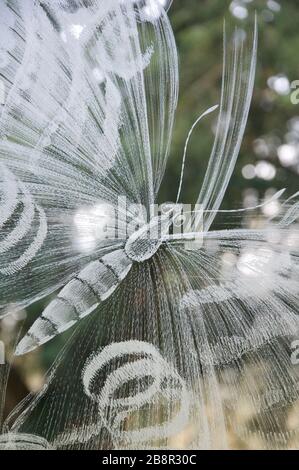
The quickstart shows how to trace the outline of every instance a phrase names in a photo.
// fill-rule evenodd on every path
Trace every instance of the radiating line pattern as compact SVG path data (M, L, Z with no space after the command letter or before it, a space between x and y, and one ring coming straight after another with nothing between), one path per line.
M26 398L5 424L12 433L35 434L58 448L87 449L134 448L228 448L231 444L231 432L239 440L253 441L266 448L296 446L299 436L298 419L290 432L284 428L292 412L297 413L299 373L290 359L290 342L298 333L298 193L282 204L283 188L270 199L282 210L272 219L257 224L255 214L266 205L230 210L219 210L239 153L252 96L257 54L257 17L252 34L236 28L231 48L224 33L223 79L214 144L197 200L203 220L197 234L186 229L186 241L197 240L192 250L176 232L174 211L168 221L152 214L169 154L178 95L178 56L172 28L160 1L150 0L2 0L8 15L0 15L8 41L7 47L0 29L0 66L6 89L0 121L1 198L0 203L0 315L13 307L20 309L57 292L17 347L17 355L30 351L76 324L73 334L51 369L44 386L36 396ZM107 241L99 233L110 216L99 207L102 203L120 211L121 238ZM187 136L177 197L179 203L191 134L202 117L217 109L214 102L211 107L198 118ZM126 210L120 198L146 210L141 216ZM93 239L85 252L78 238ZM241 401L246 403L246 417L237 411ZM128 235L127 227L138 220L141 224ZM153 229L159 229L159 236L146 237Z

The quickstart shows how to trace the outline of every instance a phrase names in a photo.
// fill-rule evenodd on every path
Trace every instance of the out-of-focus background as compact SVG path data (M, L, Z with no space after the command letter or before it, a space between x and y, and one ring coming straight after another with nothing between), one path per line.
M203 111L219 102L221 85L223 21L225 17L228 30L236 26L248 32L252 31L255 11L257 11L259 30L258 66L253 100L246 132L238 162L223 203L223 208L230 209L252 206L269 197L282 188L287 188L287 196L298 191L299 172L299 0L174 0L169 13L178 46L180 62L180 95L171 154L161 192L161 201L174 200L179 181L183 149L188 132L194 121ZM30 391L34 392L41 388L44 374L58 353L65 340L66 336L58 338L39 351L17 359L13 366L7 393L5 415ZM201 122L194 132L189 146L183 188L183 200L188 203L195 202L211 151L217 112ZM12 315L1 322L2 335L8 340L20 325ZM23 313L25 326L31 324L47 302L45 299ZM258 216L275 216L279 210L279 202L273 202L262 209Z

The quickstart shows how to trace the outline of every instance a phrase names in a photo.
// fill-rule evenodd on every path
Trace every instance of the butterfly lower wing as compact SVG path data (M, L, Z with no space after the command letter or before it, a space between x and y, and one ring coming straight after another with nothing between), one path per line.
M127 277L114 294L88 317L78 324L77 329L60 357L52 368L47 380L47 386L36 396L23 403L12 418L14 431L34 433L46 439L55 447L62 449L99 449L103 448L142 449L156 448L169 449L174 447L195 448L207 448L211 436L201 377L201 371L194 340L194 320L184 313L180 313L178 300L186 291L185 281L176 270L176 258L162 249L152 259L143 263L135 263ZM186 432L186 440L182 443L179 438ZM222 417L220 413L217 418L220 424ZM43 416L43 423L38 417Z
M254 443L255 448L275 448L286 447L298 441L298 431L285 432L281 426L281 422L285 417L296 413L296 405L299 399L298 388L298 373L291 360L291 346L299 331L298 304L299 295L298 282L298 228L289 226L286 222L291 214L298 214L298 209L294 203L293 207L285 208L279 220L262 229L251 230L241 229L209 232L201 249L192 251L182 251L178 256L192 287L181 300L181 308L190 314L202 318L207 342L200 341L199 355L203 368L213 369L216 375L220 393L223 394L222 409L234 439L239 439Z
M94 312L79 324L77 330L49 373L47 386L29 402L25 401L14 417L13 431L36 433L60 449L139 448L228 448L232 438L245 440L248 447L268 448L285 447L298 441L298 432L289 433L281 431L281 419L288 413L296 413L296 401L299 397L296 388L296 372L290 360L289 347L291 339L298 328L298 316L294 306L298 303L298 293L293 292L291 287L297 279L298 253L288 245L284 225L281 234L286 243L274 245L268 239L269 231L260 229L255 232L244 230L211 232L201 250L190 251L170 245L161 248L153 258L141 264L135 264L126 279L115 293ZM242 258L249 251L255 252L256 261L253 265L248 257ZM232 259L236 265L230 274ZM291 208L284 213L292 214Z

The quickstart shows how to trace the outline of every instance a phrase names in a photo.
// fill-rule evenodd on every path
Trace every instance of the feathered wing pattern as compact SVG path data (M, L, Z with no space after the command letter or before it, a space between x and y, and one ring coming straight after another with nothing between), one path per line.
M257 48L257 21L255 25L252 47L249 47L245 31L236 29L233 44L233 53L229 54L224 34L224 48L223 79L220 109L214 144L209 161L208 166L198 199L196 204L201 204L204 210L211 211L204 214L204 230L209 230L222 201L237 160L247 121L253 90L256 66Z
M5 104L2 108L0 124L1 135L0 160L1 210L9 211L5 197L13 199L15 191L17 204L1 229L0 237L4 243L0 257L0 302L1 314L5 314L9 305L13 304L15 308L29 304L62 286L88 264L120 246L126 234L120 234L120 240L103 240L103 213L108 203L110 216L116 209L119 196L125 196L128 202L150 204L159 185L166 159L177 96L177 61L172 32L165 14L161 11L159 18L143 18L140 12L137 23L135 7L129 2L125 5L117 0L108 3L103 1L73 2L73 8L69 9L63 3L22 1L4 2L1 20L11 40L6 44L1 34L1 50L6 54L0 70L6 84ZM124 225L137 216L128 207L120 210L118 216ZM155 83L161 95L157 101L152 100L148 89ZM11 276L6 263L16 263L20 258L19 269ZM33 240L39 234L40 218L43 223L39 243L28 252ZM16 183L8 190L7 174ZM159 134L159 149L153 147ZM155 120L151 117L154 110L159 119ZM76 29L79 17L83 24ZM166 89L165 82L173 85Z
M89 2L88 8L80 1L75 2L73 13L63 14L63 4L56 5L51 2L43 2L51 12L60 18L65 31L71 31L75 23L81 23L82 27L78 40L79 46L85 57L88 86L94 81L97 87L91 91L96 98L100 99L98 87L108 93L109 111L103 126L107 129L108 144L112 145L109 158L117 160L113 168L113 174L109 175L115 184L127 184L124 188L118 188L118 193L132 194L132 202L141 202L147 207L151 203L159 187L168 155L178 91L178 78L177 55L173 34L164 10L159 6L159 16L148 14L143 2L122 2L115 0L109 3L95 0ZM103 140L99 138L99 130L102 126L97 103L91 110L94 119L89 123L90 129L83 128L84 134L88 131L90 138L86 140L86 145L92 144L91 152L100 155L101 166L105 165L106 155L102 156ZM121 108L118 120L110 104L115 104L116 112L121 99ZM115 144L120 137L122 147L116 152ZM119 122L119 133L115 136L115 125ZM154 94L149 90L156 89Z

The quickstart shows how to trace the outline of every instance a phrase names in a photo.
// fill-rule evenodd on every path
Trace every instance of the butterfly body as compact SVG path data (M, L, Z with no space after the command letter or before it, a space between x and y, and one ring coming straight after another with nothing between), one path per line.
M57 296L46 308L42 314L33 325L18 346L16 353L21 354L31 351L40 345L47 342L57 335L67 330L80 320L94 311L97 306L111 296L118 286L126 277L132 266L132 260L130 260L123 249L119 249L105 255L101 258L88 264L78 275L72 278L60 292Z

